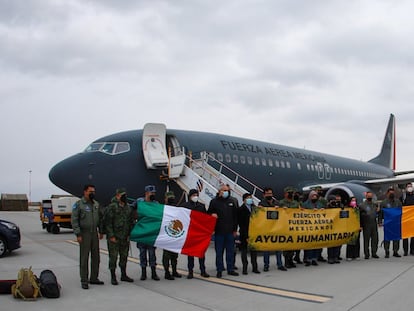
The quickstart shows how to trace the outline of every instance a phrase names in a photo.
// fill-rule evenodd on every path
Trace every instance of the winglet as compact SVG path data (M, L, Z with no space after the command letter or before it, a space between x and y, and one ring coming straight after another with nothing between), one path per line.
M376 164L395 170L396 168L396 155L395 122L395 118L393 114L391 114L390 117L385 135L382 147L380 154L376 157L368 161L368 162Z

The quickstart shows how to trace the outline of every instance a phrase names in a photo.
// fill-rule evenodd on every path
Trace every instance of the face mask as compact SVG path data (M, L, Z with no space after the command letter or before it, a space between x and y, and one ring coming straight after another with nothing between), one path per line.
M199 197L197 196L192 196L191 199L192 202L196 203L198 201Z
M319 200L316 198L312 199L311 200L312 203L315 203Z
M229 196L229 192L228 191L224 191L222 194L223 199L224 198L228 198Z
M368 198L365 199L369 202L372 202L372 197L370 197Z
M265 196L265 199L269 201L271 201L273 197L272 195L267 195L269 196Z
M246 201L246 205L250 205L249 206L253 204L253 199L251 198L247 198Z
M389 199L393 200L395 198L395 194L390 194L389 197Z
M351 207L356 207L357 206L356 201L351 201L350 204Z
M407 190L407 192L412 193L413 191L413 187L408 187Z
M125 194L121 196L120 199L121 202L126 203L127 202L127 198L126 194Z
M155 195L153 194L152 193L149 197L150 202L151 201L154 201L155 199Z
M298 195L294 195L293 198L294 200L299 201L299 199L300 199Z
M95 197L95 193L91 192L93 193L89 193L89 198L92 202L93 201Z
M173 204L175 203L175 199L173 198L169 198L168 200L168 204L172 205Z
M293 194L292 193L288 193L287 197L288 199L292 199L293 198Z

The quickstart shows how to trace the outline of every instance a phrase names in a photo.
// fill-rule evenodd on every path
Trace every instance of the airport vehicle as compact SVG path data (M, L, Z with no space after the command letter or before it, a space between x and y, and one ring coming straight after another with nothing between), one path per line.
M72 228L71 221L72 208L75 203L80 199L73 196L64 196L62 197L54 198L43 200L40 209L40 219L42 224L42 228L48 230L46 231L50 233L57 234L60 232L60 228Z
M18 226L14 223L4 220L0 219L0 257L4 257L7 253L12 251L21 247L21 239L20 230Z
M215 196L220 184L228 183L233 190L232 195L241 200L242 193L248 191L254 194L256 202L261 198L261 189L269 185L278 199L282 197L284 187L288 185L305 192L316 186L322 186L326 196L340 194L343 199L355 196L360 200L364 197L364 193L369 190L381 195L389 184L411 181L414 175L395 172L395 117L391 113L380 154L367 162L296 148L254 140L212 133L169 129L163 124L147 123L142 130L134 130L122 132L103 137L91 143L85 150L58 163L50 170L49 178L55 185L68 192L78 196L82 194L82 184L95 184L97 192L97 199L102 204L108 204L117 187L126 187L129 197L136 198L143 195L145 184L155 184L159 192L169 189L175 191L187 191L191 188L199 188L201 200L208 205L210 199Z

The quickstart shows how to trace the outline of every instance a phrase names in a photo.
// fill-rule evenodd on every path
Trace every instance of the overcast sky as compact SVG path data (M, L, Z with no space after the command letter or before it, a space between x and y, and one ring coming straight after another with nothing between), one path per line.
M163 122L169 128L208 131L250 138L344 156L360 160L369 160L379 153L390 113L395 113L397 124L397 170L414 169L412 140L414 112L414 34L414 1L347 1L207 0L149 1L141 0L0 0L0 102L1 112L0 193L29 193L30 175L32 200L40 200L62 192L49 181L48 174L51 167L61 160L84 149L91 141L115 132L142 128L146 122Z

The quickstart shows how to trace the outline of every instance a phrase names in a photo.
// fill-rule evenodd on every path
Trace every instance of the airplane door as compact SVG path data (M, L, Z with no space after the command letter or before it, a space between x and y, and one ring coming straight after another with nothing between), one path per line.
M163 168L168 167L168 155L165 144L166 140L166 127L164 124L152 123L147 123L144 127L142 137L142 148L146 165L148 169L159 169Z

